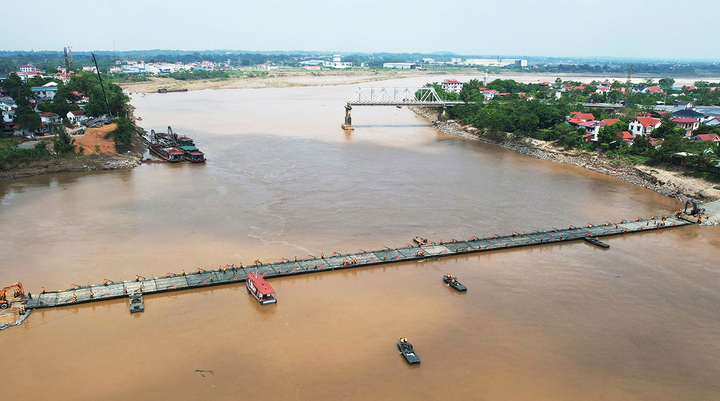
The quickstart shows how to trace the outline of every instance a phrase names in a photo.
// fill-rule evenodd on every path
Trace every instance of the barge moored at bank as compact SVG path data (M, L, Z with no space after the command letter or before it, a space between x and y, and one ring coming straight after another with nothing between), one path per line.
M200 151L197 147L193 146L181 146L180 149L184 152L183 157L186 161L193 163L204 163L206 160L203 152Z
M151 143L149 150L163 160L171 163L184 161L188 161L192 163L204 163L206 160L204 153L197 148L192 138L174 133L171 127L168 125L167 133L157 132L152 129L148 139Z
M158 144L152 144L148 147L150 151L165 161L172 163L180 162L184 160L184 151L181 150L174 147L166 147L162 145Z

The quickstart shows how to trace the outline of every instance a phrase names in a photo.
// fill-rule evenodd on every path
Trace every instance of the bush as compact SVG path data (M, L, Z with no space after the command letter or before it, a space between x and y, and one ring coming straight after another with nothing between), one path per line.
M0 171L6 170L12 166L12 164L23 161L40 160L50 157L50 153L46 148L45 143L41 141L32 148L30 149L21 149L17 147L18 141L15 138L0 140Z
M75 150L75 139L70 136L64 126L60 124L54 124L52 127L53 132L55 133L55 137L53 140L53 149L55 153L60 155L76 151Z
M129 151L132 146L131 140L132 134L135 130L135 127L132 122L126 118L118 118L114 120L117 125L116 129L106 134L104 138L114 138L116 152L123 153Z

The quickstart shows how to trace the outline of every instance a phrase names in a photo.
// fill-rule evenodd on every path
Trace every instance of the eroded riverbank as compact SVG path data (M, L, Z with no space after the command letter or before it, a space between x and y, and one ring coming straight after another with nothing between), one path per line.
M142 130L138 128L138 132L131 137L132 150L126 153L116 153L113 139L105 138L106 134L116 128L115 124L110 124L100 127L86 129L82 135L74 135L73 139L78 153L82 150L82 154L68 154L60 156L56 155L38 160L18 160L0 170L0 181L30 177L46 174L66 172L78 172L127 169L137 167L142 163L143 155L147 148L147 143L141 134ZM51 146L52 137L39 137L35 140L46 142L47 146Z
M494 139L480 133L476 128L469 126L463 126L452 120L444 121L437 121L437 111L423 108L410 107L414 112L431 122L435 128L444 133L478 141L498 146L539 159L578 166L632 183L684 202L690 200L709 202L720 199L720 190L714 188L716 184L697 178L691 177L685 173L684 169L674 166L652 167L636 165L612 159L601 153L594 153L578 150L568 150L555 146L550 142L529 138L516 138L511 135L504 141Z

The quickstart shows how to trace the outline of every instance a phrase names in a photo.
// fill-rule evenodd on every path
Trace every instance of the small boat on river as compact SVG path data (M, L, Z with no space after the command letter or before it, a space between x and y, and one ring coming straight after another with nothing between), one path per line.
M420 245L428 245L430 240L417 236L412 240L416 243Z
M188 90L187 88L175 89L174 89L161 88L157 90L157 93L163 93L182 92L187 92Z
M144 302L141 293L133 293L135 294L131 294L129 298L130 300L129 306L131 315L133 313L145 312L144 311Z
M610 245L601 241L596 237L597 238L589 237L584 237L585 241L591 244L602 248L607 249L611 246Z
M249 293L262 305L274 304L278 301L274 297L274 290L260 274L256 272L252 272L247 274L246 286Z
M467 288L462 284L458 282L456 277L455 277L450 274L447 274L443 276L443 281L449 286L459 292L462 292L467 291Z
M407 338L400 338L397 343L397 345L399 352L404 358L409 365L420 365L420 360L419 356L415 353L414 349L411 343L408 342Z

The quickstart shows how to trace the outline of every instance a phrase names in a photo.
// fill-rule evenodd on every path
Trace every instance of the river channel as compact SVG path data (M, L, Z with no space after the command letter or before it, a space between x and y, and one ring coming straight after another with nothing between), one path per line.
M606 251L581 242L274 279L278 305L260 306L238 285L145 297L145 313L129 315L127 301L115 301L36 311L24 325L0 332L3 367L3 393L18 399L124 400L131 399L550 399L555 400L720 399L720 228L694 226L606 239L612 247ZM219 90L132 96L144 129L166 130L167 126L192 138L209 159L205 165L148 163L129 171L57 174L0 182L0 284L21 281L30 292L143 276L148 277L259 259L265 261L403 245L418 234L436 241L652 216L679 209L681 203L643 188L577 167L538 160L500 148L439 133L411 111L393 107L353 108L354 132L343 133L344 103L354 94L355 85ZM408 336L422 360L421 367L408 367L396 351L395 341ZM441 283L444 273L457 275L469 291L461 295ZM422 84L427 78L371 84L382 85Z

